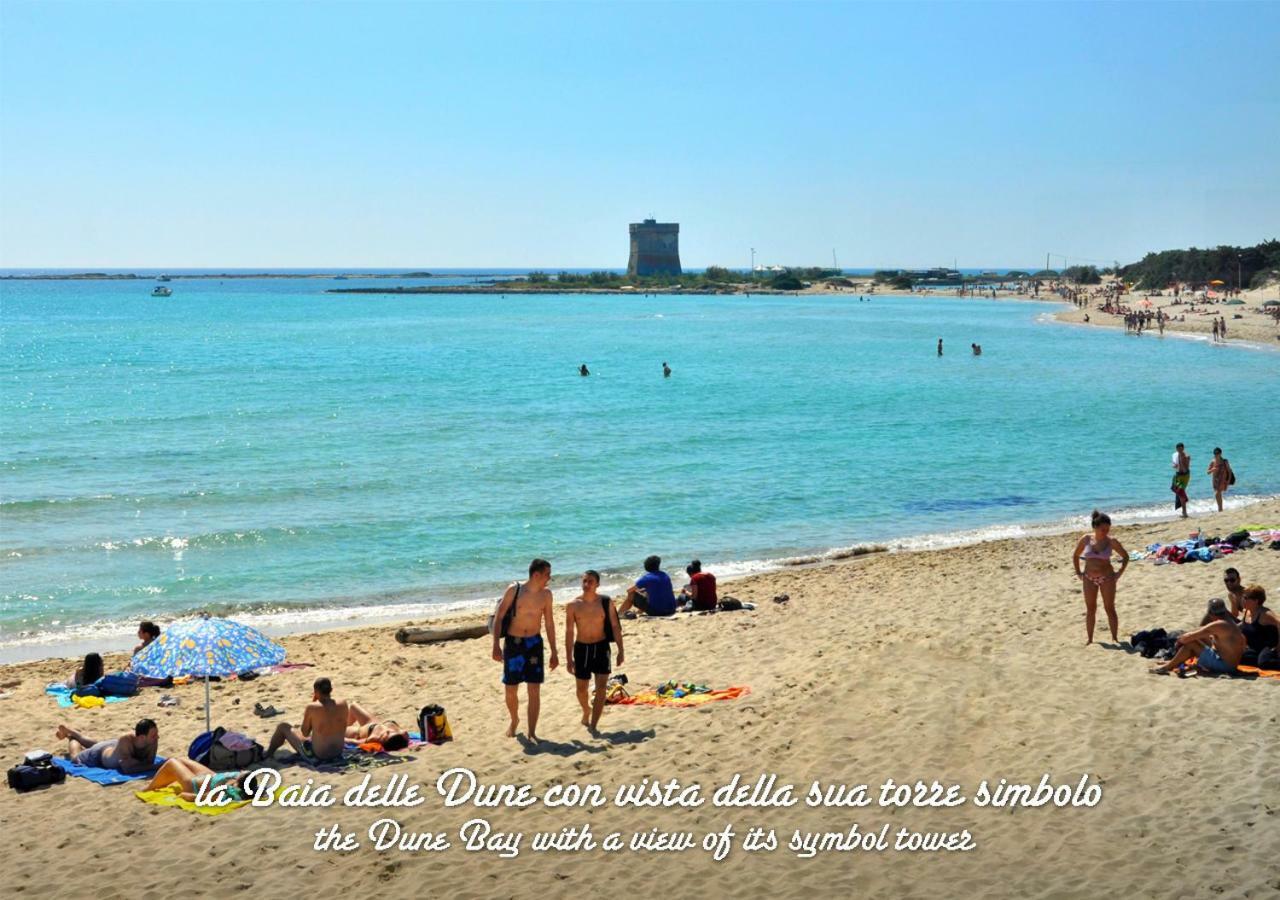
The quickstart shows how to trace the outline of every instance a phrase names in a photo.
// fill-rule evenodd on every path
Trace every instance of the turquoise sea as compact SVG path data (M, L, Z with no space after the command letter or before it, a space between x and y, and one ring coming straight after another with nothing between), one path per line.
M1194 457L1193 508L1208 509L1203 466L1219 443L1239 473L1233 501L1280 492L1280 355L1191 340L1093 332L1043 321L1053 305L930 297L786 297L335 295L323 291L360 280L174 280L170 299L150 297L153 282L0 281L0 652L85 640L123 641L140 617L167 618L199 609L229 610L276 629L422 614L423 608L491 599L537 555L552 560L558 587L569 589L587 566L619 585L656 552L675 575L696 555L723 576L859 545L929 546L1068 525L1096 506L1132 519L1170 514L1169 453L1181 439Z

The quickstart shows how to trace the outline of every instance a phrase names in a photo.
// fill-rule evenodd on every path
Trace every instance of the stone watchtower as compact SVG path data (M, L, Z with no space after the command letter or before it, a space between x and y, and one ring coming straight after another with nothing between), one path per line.
M628 276L669 275L680 275L682 271L679 257L678 244L679 223L659 223L652 219L646 219L641 223L630 223L630 253L628 267Z

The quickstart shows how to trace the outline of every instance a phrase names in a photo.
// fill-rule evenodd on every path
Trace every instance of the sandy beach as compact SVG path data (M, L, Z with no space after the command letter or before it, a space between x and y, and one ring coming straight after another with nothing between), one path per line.
M1083 604L1069 559L1075 533L922 552L882 554L745 578L721 589L757 604L757 610L626 623L627 672L633 688L673 678L752 688L747 697L693 708L607 707L599 738L581 728L570 676L561 669L547 677L538 747L505 738L499 674L486 638L429 646L401 646L388 626L286 637L288 657L315 668L213 687L214 722L264 739L274 723L252 715L254 703L275 704L297 722L316 674L332 676L338 695L405 722L426 702L445 705L457 740L412 751L412 761L372 772L375 784L399 773L420 784L429 801L411 810L246 808L216 818L142 804L128 786L100 787L80 779L29 794L3 793L0 821L9 843L0 883L9 896L44 894L54 878L60 895L92 891L96 897L365 892L407 896L432 888L458 897L563 896L592 891L645 892L659 884L669 896L811 895L1084 897L1103 885L1124 896L1272 896L1280 886L1280 776L1269 762L1280 720L1280 680L1150 677L1148 662L1107 641L1084 646ZM939 780L973 790L982 780L1076 785L1085 774L1104 791L1095 808L816 808L576 809L445 809L433 789L439 774L455 766L468 766L482 783L529 783L537 793L557 783L599 783L609 790L647 777L713 786L772 772L803 795L813 781L848 785ZM335 824L365 840L368 825L388 814L410 831L451 832L479 816L501 831L533 832L589 823L594 832L689 831L700 837L731 824L740 837L753 825L777 829L779 848L747 854L737 844L726 860L713 864L706 853L522 851L512 860L487 852L314 851L314 833ZM52 734L61 721L103 737L123 734L143 715L158 720L162 754L179 754L203 727L203 688L193 683L172 689L181 706L158 709L159 689L99 710L59 710L42 689L73 668L67 659L0 667L0 747L11 761L33 747L65 751ZM1280 583L1280 552L1258 548L1226 561L1178 566L1135 561L1119 586L1121 638L1144 627L1193 627L1229 563L1272 590ZM802 860L786 847L793 831L845 832L853 826L971 834L975 850L945 853L833 851ZM1242 524L1280 524L1280 500L1226 513L1115 529L1128 549L1184 537L1193 526L1224 534ZM287 784L314 777L346 790L362 775L319 776L295 767L282 770Z

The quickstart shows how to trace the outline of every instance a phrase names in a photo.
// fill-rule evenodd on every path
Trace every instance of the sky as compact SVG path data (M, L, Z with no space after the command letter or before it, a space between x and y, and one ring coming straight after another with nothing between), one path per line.
M1155 249L1259 242L1280 234L1280 3L1138 4L521 3L517 4L185 2L137 3L0 0L0 267L625 267L629 224L650 216L678 223L685 267L760 263L840 266L1031 266L1132 261Z

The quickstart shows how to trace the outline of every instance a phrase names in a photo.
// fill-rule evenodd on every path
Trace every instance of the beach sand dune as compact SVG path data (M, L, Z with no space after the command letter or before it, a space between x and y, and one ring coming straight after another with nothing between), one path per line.
M337 631L286 638L290 660L315 662L316 668L213 687L215 721L265 738L274 723L252 716L254 702L275 704L297 722L316 674L331 675L338 693L404 722L429 701L445 705L458 740L416 751L412 763L375 770L375 783L401 773L422 784L429 802L412 810L252 808L212 818L144 805L125 787L100 788L77 779L44 791L0 797L0 827L6 837L0 889L7 896L173 897L181 895L382 893L470 898L662 893L672 897L771 896L973 897L1206 896L1270 897L1280 890L1280 782L1273 751L1280 724L1280 681L1150 677L1147 662L1106 641L1084 647L1083 604L1068 561L1075 535L1057 535L914 553L880 554L828 565L767 573L732 583L732 594L757 603L756 611L627 623L627 672L634 688L676 677L718 686L750 684L749 696L692 709L609 707L598 738L581 729L570 676L561 669L547 679L539 747L505 739L499 673L484 640L408 648L393 641L394 626ZM706 795L738 774L747 782L772 772L803 796L811 783L879 786L885 780L960 783L971 798L981 780L1076 785L1086 773L1104 792L1096 808L819 808L755 808L443 809L433 790L441 771L465 765L484 783L601 783L608 790L646 778L703 784ZM159 720L162 752L178 754L203 727L202 686L175 687L181 707L157 708L158 690L97 711L59 710L41 693L45 682L67 676L68 661L43 661L0 668L13 696L0 702L0 759L13 761L34 746L61 750L51 735L61 720L104 736L121 734L143 715ZM1208 598L1222 595L1220 562L1172 566L1135 562L1120 585L1121 636L1149 627L1187 628L1197 623ZM594 832L689 831L698 839L732 824L738 836L728 859L716 863L705 852L533 853L530 833L587 823ZM946 853L831 851L803 860L787 848L793 832L846 832L853 826L971 834L976 850ZM442 854L359 850L345 854L311 850L317 831L336 824L367 842L368 825L389 814L408 831L450 832L456 846ZM1222 515L1116 529L1128 548L1183 537L1193 525L1224 534L1243 522L1280 523L1280 501ZM528 836L515 859L457 847L458 828L474 817ZM1280 552L1256 548L1235 558L1245 578L1280 594ZM777 830L778 849L745 854L740 839L754 825ZM346 790L362 775L316 776ZM302 782L308 773L292 767L286 782Z

